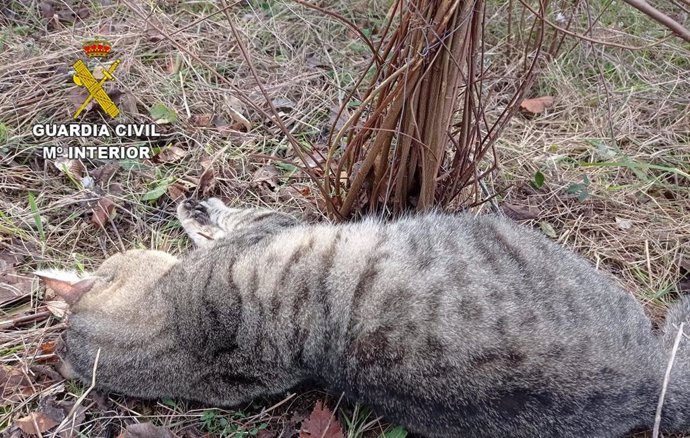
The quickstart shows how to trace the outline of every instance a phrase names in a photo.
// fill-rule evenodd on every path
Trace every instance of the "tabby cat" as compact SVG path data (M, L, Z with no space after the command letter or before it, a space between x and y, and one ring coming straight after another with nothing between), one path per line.
M668 364L673 364L662 411L661 430L690 433L690 344L681 342L671 363L672 346L680 323L689 321L690 300L684 298L670 312L665 326L658 335L636 301L586 262L538 233L500 217L432 214L405 218L388 224L370 219L359 223L308 225L275 211L229 208L215 198L204 202L186 201L177 209L182 225L199 248L181 258L157 251L129 251L109 257L95 273L79 276L69 272L45 271L37 273L72 305L61 354L66 374L90 383L97 356L96 387L142 398L170 397L200 401L208 405L233 406L264 395L281 393L308 379L352 400L367 404L387 419L425 437L619 437L636 428L652 428Z

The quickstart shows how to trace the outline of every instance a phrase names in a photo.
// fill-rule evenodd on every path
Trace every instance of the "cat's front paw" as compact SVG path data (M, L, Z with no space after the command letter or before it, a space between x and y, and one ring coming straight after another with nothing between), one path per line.
M213 216L215 216L213 207L206 203L209 201L202 202L192 199L187 199L178 205L177 210L178 218L185 231L198 247L207 246L215 240L224 237L225 233L217 224Z
M177 210L180 221L184 219L192 219L199 223L199 224L206 225L213 223L211 219L205 202L201 202L194 199L187 199L180 204Z

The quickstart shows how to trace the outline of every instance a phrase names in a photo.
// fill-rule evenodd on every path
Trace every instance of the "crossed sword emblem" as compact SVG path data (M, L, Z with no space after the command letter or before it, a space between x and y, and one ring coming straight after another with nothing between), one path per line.
M89 95L86 100L77 111L74 116L75 120L89 103L94 99L107 114L113 118L119 114L119 110L115 104L103 89L102 87L105 81L115 79L112 75L120 63L120 59L116 59L107 70L103 70L104 77L99 81L95 79L93 75L89 70L85 63L81 60L77 60L73 65L75 72L73 79L78 86L85 86L89 93Z

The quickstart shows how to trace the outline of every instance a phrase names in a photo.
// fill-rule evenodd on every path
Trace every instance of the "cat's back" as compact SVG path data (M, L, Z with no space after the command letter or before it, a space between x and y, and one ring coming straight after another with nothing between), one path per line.
M452 412L450 421L461 430L474 430L484 424L488 436L518 427L528 436L532 426L544 432L549 430L543 419L557 414L564 430L588 419L584 417L612 403L621 405L608 421L632 421L632 417L656 392L660 344L651 332L651 325L636 300L580 257L552 242L540 233L499 217L433 214L403 219L388 225L372 221L344 227L339 254L359 260L360 268L332 278L349 280L339 292L349 306L338 316L347 328L341 339L347 365L343 384L362 390L353 397L366 399L371 388L395 388L395 410L413 416L415 407L438 401L437 411ZM348 251L348 240L374 242L367 251ZM598 427L594 422L581 430ZM372 402L383 397L373 395ZM428 431L436 428L431 421Z
M434 320L444 316L451 320L481 325L494 321L496 330L505 331L501 326L509 316L521 317L512 328L535 329L541 324L549 329L587 326L593 315L618 324L641 324L644 329L651 329L650 323L632 296L618 287L614 282L581 257L551 241L541 233L501 217L492 216L430 214L406 218L388 224L372 221L345 226L334 254L334 269L341 265L350 272L349 288L357 299L378 298L387 301L383 306L367 305L361 306L379 312L390 311L393 301L407 306L413 315L416 308L434 311ZM602 321L591 321L597 330Z

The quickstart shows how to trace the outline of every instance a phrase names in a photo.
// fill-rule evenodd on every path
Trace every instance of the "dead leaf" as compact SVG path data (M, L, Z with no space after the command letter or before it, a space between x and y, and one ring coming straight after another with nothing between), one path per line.
M47 308L54 316L58 318L63 319L69 309L69 304L62 300L52 300L44 302Z
M325 406L323 406L322 402L318 401L309 417L303 421L300 431L299 438L344 438L341 425L333 413Z
M57 400L55 396L51 394L43 398L39 402L39 411L43 414L59 424L74 410L74 415L70 420L70 427L59 434L60 438L72 438L85 435L79 433L79 426L84 422L87 409L85 406L76 406L76 401ZM53 371L52 367L44 366L40 370L36 366L31 368L38 374L48 373L49 382L53 382L63 380L63 377L58 373Z
M32 412L27 416L16 420L15 423L22 431L28 434L35 435L41 434L60 424L48 416L41 412Z
M48 1L42 1L39 5L40 12L42 17L46 19L52 19L56 12L52 2Z
M119 197L120 195L121 197L124 192L124 190L121 184L117 183L113 183L109 185L108 190L110 194L114 197Z
M10 267L18 266L25 258L25 256L21 255L5 250L0 253L0 272L4 272L6 270Z
M88 89L87 91L85 87L75 87L77 86L71 88L67 94L67 100L71 107L70 113L75 113L85 102L89 95ZM82 114L89 112L93 108L94 104L94 99L92 99L86 106Z
M553 96L545 96L531 99L525 99L520 105L520 109L528 113L534 114L538 114L543 113L546 109L551 107L554 105L555 99Z
M213 115L211 114L195 114L191 116L190 121L191 124L197 127L210 127L211 125L211 120L213 119Z
M272 104L274 108L278 111L287 111L287 112L291 111L295 108L296 104L291 100L286 98L277 98L272 100Z
M114 217L115 209L116 204L111 200L107 197L101 197L92 211L91 223L92 223L100 227L104 227L106 223Z
M6 365L2 365L0 368L0 399L5 400L11 400L15 401L34 393L30 381L24 372L19 368L13 367Z
M330 68L330 66L327 59L323 59L315 53L311 53L306 56L305 65L311 69L315 69L319 68L322 69L326 69Z
M558 237L557 233L553 227L549 222L545 221L540 221L539 225L542 231L548 236L554 239Z
M59 374L52 366L40 364L35 364L30 367L31 372L33 372L36 379L49 385L64 380L64 377ZM42 344L39 348L39 354L44 355L52 355L54 352L54 342L49 342L52 346L52 350L48 353L44 351ZM61 419L51 415L51 417L57 421L61 421ZM39 404L43 409L44 404ZM45 402L47 398L41 399ZM55 399L51 400L55 402Z
M273 165L269 164L261 167L255 172L252 179L252 183L259 186L263 184L268 186L274 191L279 185L278 178L280 174L277 168Z
M304 163L307 168L318 170L322 175L323 168L325 168L326 157L327 153L325 154L314 151L312 153L304 155ZM319 148L318 143L314 148Z
M0 255L0 306L15 302L26 296L30 295L32 282L31 278L21 275L16 272L15 268L24 258L4 251Z
M109 185L110 181L120 168L119 162L110 162L99 167L95 169L90 173L95 183L99 185L100 187L105 188Z
M137 100L134 95L126 91L121 97L119 106L123 113L131 116L140 114L137 105Z
M149 422L144 423L128 425L121 436L124 438L176 438L176 435L167 429L156 426Z
M51 354L55 352L56 344L54 341L47 341L39 345L39 347L42 355L43 354Z
M174 202L178 202L185 198L186 190L184 186L179 183L174 183L169 186L167 190L168 195Z
M53 162L54 166L64 174L80 179L84 176L86 169L84 165L80 160L68 159L64 157L59 157Z
M246 107L239 98L235 97L236 96L229 95L225 94L227 95L224 95L224 101L225 105L229 108L231 108L241 113L245 113L246 111Z
M31 294L31 278L17 274L13 267L11 267L0 273L0 306L18 301L22 298Z
M206 197L210 193L212 192L215 187L217 182L216 177L216 172L211 158L207 156L207 158L200 161L203 171L199 178L198 189L201 193L202 197Z
M620 229L626 230L630 229L633 225L632 221L628 219L624 219L617 217L615 217L616 224L617 224Z
M153 158L154 161L160 163L166 163L178 161L185 157L187 155L187 151L179 147L175 146L170 146L162 149Z
M528 220L535 219L539 217L540 211L536 206L528 205L521 205L505 202L500 206L505 215L514 220Z
M234 123L230 125L230 128L234 130L243 131L247 132L251 130L251 123L243 114L245 111L244 105L236 97L232 96L226 96L224 98L228 112Z

